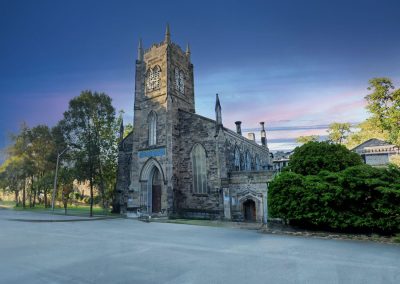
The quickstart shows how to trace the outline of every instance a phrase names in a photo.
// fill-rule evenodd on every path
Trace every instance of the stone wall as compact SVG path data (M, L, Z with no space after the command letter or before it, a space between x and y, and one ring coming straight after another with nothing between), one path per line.
M133 134L132 132L119 143L118 163L117 177L116 188L116 200L119 205L119 210L124 213L127 211L128 199L127 193L130 185L130 172L131 166L132 150Z
M267 183L273 179L274 172L270 171L251 171L249 172L231 172L228 179L229 197L231 216L231 220L244 221L244 212L243 203L249 200L253 200L256 205L256 222L262 222L267 209Z
M178 214L188 216L200 216L213 217L221 216L223 211L222 202L222 197L219 186L219 177L217 159L215 131L215 122L211 120L195 114L184 111L179 111L179 133L180 138L179 142L174 149L178 161L177 170L178 188L175 193L177 212ZM191 151L196 144L200 144L204 147L206 152L207 182L207 194L202 194L195 193L193 189L193 171L191 157Z

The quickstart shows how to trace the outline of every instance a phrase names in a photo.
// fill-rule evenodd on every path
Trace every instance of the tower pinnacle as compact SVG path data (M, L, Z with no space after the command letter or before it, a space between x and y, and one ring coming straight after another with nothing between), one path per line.
M222 122L222 118L221 107L218 94L216 94L215 112L216 114L216 135L218 135L220 128L221 130L223 126Z
M139 61L143 61L143 52L142 41L140 38L138 46L138 51L137 60Z
M170 28L168 23L167 23L165 35L165 39L164 42L169 44L171 42L170 35Z
M187 43L186 51L186 55L190 61L190 57L191 53L189 43Z
M120 128L119 133L119 141L121 142L123 140L124 128L123 119L121 118Z

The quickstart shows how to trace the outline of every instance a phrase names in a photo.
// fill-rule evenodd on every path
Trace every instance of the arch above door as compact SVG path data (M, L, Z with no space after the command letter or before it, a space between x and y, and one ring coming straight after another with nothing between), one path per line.
M158 161L153 158L148 159L142 168L142 169L140 173L140 181L148 181L148 179L152 177L152 173L153 167L156 167L158 170L161 176L162 181L165 185L166 179L165 181L165 176L161 166Z

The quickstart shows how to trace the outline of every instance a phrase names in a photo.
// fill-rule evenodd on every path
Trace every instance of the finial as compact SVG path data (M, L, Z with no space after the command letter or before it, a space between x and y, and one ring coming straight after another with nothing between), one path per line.
M137 57L138 61L142 61L143 59L143 49L142 44L142 40L140 37L138 47L138 55Z
M191 50L190 52L190 47L189 43L187 43L186 50L186 55L190 61Z
M222 129L223 125L222 122L222 118L221 107L218 94L216 94L216 102L215 106L216 120L216 130L215 135L216 137L219 133L219 130Z
M221 110L221 107L218 92L216 95L216 100L215 109L220 108Z
M120 129L120 134L119 132L120 136L120 141L124 140L123 139L124 129L123 118L121 118Z
M165 35L165 43L169 43L171 42L170 37L170 28L168 23L167 23Z

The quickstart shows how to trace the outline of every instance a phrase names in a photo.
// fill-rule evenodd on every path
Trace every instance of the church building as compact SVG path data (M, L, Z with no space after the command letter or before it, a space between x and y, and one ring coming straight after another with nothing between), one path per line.
M267 184L273 174L266 137L264 122L260 122L261 130L261 145L256 143L254 133L249 133L248 138L242 137L240 120L236 122L236 132L223 126L222 110L218 95L215 104L215 120L198 115L195 111L194 76L189 45L184 52L177 44L171 42L169 27L167 26L164 40L144 51L140 40L136 63L133 131L122 140L123 126L121 124L121 141L119 146L118 169L116 192L121 214L136 217L142 216L165 217L175 216L262 222L267 216Z

